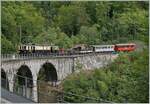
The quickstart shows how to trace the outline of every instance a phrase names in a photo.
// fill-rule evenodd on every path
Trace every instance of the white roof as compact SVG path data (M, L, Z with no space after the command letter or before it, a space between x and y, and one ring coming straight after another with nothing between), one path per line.
M133 43L127 43L125 44L115 44L119 46L126 45L137 45Z
M97 47L104 47L113 46L115 45L92 45L90 46Z

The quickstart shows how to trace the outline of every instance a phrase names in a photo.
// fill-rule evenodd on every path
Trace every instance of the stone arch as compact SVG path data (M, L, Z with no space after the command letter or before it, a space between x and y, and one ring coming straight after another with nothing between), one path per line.
M37 76L38 79L36 80L41 80L41 79L45 81L48 81L55 82L59 79L58 78L57 72L55 67L52 63L48 62L47 62L43 64L38 73L38 78ZM45 76L40 75L42 74Z
M6 73L2 67L1 72L1 87L6 89L9 90L9 86L8 77Z
M33 77L32 73L30 69L27 65L21 65L20 68L19 68L14 76L14 89L13 89L15 93L16 93L30 99L32 99L32 94L33 96L32 92L33 94Z
M54 103L58 102L56 100L56 96L54 92L52 92L52 88L56 86L56 81L57 83L58 77L57 72L55 67L52 63L48 62L47 62L43 64L40 69L37 77L37 81L38 95L38 102L43 103Z

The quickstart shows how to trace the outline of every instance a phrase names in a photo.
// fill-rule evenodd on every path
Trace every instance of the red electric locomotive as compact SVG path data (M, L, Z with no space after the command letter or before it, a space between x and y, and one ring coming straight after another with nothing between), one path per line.
M128 43L130 44L116 44L114 50L117 52L121 52L119 51L125 52L134 51L136 47L136 44L132 43Z

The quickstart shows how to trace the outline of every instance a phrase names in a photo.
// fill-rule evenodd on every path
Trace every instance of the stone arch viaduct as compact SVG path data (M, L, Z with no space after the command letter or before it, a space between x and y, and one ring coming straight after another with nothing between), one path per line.
M1 70L2 70L6 73L6 77L8 81L9 91L13 92L14 86L15 76L20 68L23 66L27 66L30 71L32 76L33 83L33 87L32 90L34 90L32 94L32 100L36 102L38 102L37 84L37 80L39 72L44 64L47 63L51 64L55 68L57 76L57 81L58 83L65 78L65 77L74 72L77 71L79 63L82 67L82 69L89 70L102 67L108 64L114 60L117 56L117 54L108 54L96 53L98 54L79 55L69 56L65 56L47 57L43 57L29 58L31 57L25 58L19 58L15 56L16 57L12 56L11 58L4 59L6 58L2 58L1 63Z

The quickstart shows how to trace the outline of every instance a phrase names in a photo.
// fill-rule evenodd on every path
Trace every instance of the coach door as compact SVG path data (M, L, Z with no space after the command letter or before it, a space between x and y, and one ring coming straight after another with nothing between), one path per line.
M35 46L31 46L32 53L35 53Z

